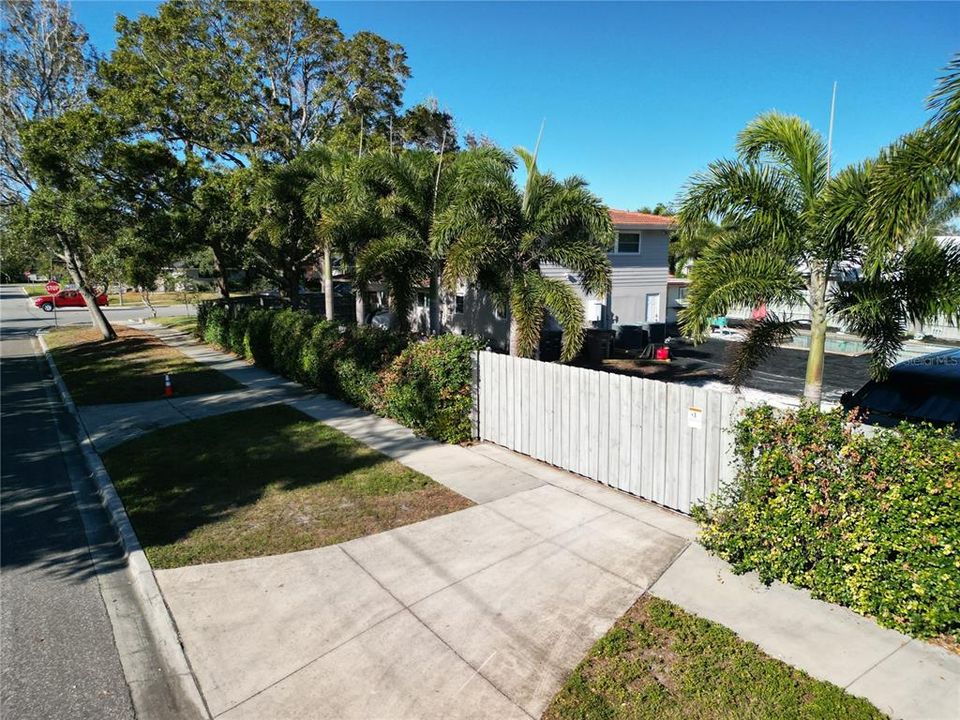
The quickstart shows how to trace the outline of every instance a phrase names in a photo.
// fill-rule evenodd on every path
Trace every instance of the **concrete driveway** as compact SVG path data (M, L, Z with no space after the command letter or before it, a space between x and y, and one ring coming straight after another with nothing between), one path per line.
M661 529L641 519L652 507L611 493L577 493L598 486L571 478L571 488L545 484L444 516L339 545L299 553L155 572L211 713L226 718L538 718L565 679L595 641L653 583L689 542L670 531L675 515Z

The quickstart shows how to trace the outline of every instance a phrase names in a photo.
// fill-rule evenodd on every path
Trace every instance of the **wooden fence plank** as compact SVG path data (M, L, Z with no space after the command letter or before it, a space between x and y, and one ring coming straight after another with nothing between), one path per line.
M706 418L707 432L705 451L705 475L702 500L706 500L718 490L721 470L721 430L722 396L716 392L709 392L707 401L708 409Z
M687 452L690 459L688 476L687 491L685 498L685 505L680 508L683 512L689 512L691 506L703 499L705 476L705 459L708 430L708 414L710 409L708 403L708 392L700 388L691 388L691 406L699 411L697 423L690 429L690 443Z
M632 434L632 394L633 378L626 376L621 376L617 403L619 407L620 451L617 488L629 492L631 484L631 454L634 441Z
M597 373L597 433L596 437L597 453L597 472L595 478L606 485L610 485L610 373Z
M631 433L630 477L628 490L635 495L642 495L643 439L644 430L642 422L643 418L643 396L645 384L641 378L631 378L630 384L631 388Z

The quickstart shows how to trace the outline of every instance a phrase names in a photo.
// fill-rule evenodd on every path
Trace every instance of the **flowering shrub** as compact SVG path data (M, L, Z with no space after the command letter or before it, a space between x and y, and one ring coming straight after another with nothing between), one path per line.
M470 411L472 406L472 357L479 345L470 339L454 335L444 335L408 347L382 375L383 387L383 408L385 413L417 431L447 442L461 442L471 437Z
M864 433L840 410L823 413L809 407L781 414L767 406L749 409L735 430L735 450L739 465L736 480L708 503L694 509L704 546L733 564L736 572L757 571L764 582L778 580L810 589L814 596L850 607L858 613L874 616L881 624L920 636L960 633L960 444L950 430L905 423L895 430Z
M442 336L412 345L410 336L370 327L342 326L300 311L235 308L231 311L215 303L202 303L198 313L197 334L200 339L241 355L257 364L363 408L391 417L421 433L449 443L470 440L471 378L472 352L476 350L475 342L456 336Z

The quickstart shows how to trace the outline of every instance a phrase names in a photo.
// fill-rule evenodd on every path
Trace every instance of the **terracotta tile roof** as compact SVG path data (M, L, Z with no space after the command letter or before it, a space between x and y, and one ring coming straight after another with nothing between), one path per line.
M609 213L614 226L630 226L660 228L667 228L672 227L675 223L674 218L670 216L661 216L648 213L626 211L610 209Z

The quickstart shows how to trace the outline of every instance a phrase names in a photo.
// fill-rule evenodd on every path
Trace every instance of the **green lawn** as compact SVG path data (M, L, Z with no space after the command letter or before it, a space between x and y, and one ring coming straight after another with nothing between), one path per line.
M22 285L28 296L32 298L48 294L45 289L44 284L32 284L28 285Z
M218 292L187 293L186 297L183 293L173 292L150 292L149 297L151 304L157 307L182 306L186 303L193 304L199 301L214 299L221 297ZM143 301L141 293L134 291L123 293L123 306L129 306L146 307ZM108 294L110 307L120 307L120 296L114 292Z
M731 630L688 613L668 602L645 595L597 642L586 659L578 666L542 717L546 720L610 720L615 719L648 720L799 720L803 719L848 720L886 717L866 700L855 698L834 685L813 679L803 672L764 654L756 645L742 641Z
M242 386L224 374L195 362L177 350L168 346L151 334L122 325L114 325L118 338L108 342L101 340L98 332L88 327L65 327L49 332L45 337L76 404L131 402L163 399L164 375L170 373L176 395L189 395L236 389Z
M161 429L106 451L104 461L153 567L166 568L298 551L336 543L466 508L473 503L447 488L286 405L271 405Z
M192 335L196 328L197 319L195 315L183 316L165 317L152 319L152 322L163 325L172 329L183 331Z

